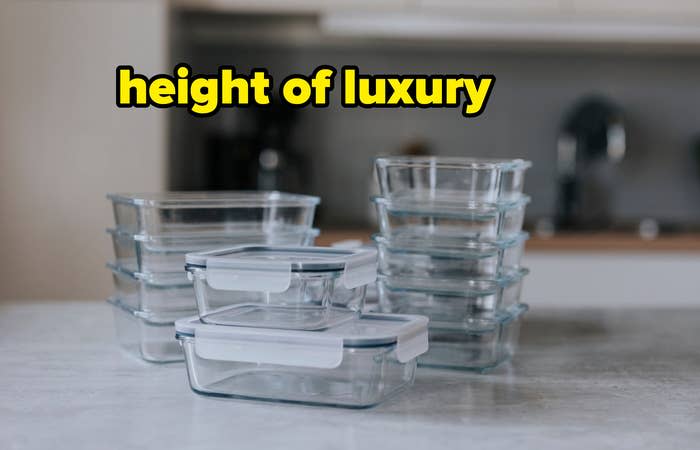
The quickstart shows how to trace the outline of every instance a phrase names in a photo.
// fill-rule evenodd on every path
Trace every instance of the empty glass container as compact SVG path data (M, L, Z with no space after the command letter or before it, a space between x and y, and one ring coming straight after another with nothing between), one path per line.
M161 313L196 310L196 301L194 295L194 290L184 271L177 273L145 274L127 271L112 264L107 264L112 272L114 287L114 296L124 305L135 310L150 312Z
M184 311L174 314L156 314L135 310L113 298L108 301L113 308L117 339L121 346L130 353L147 361L161 363L182 361L184 356L178 342L175 338L175 330L174 321L178 318L192 314L192 310Z
M496 316L490 321L482 321L477 328L463 327L435 327L431 326L429 331L430 337L429 351L419 357L419 365L424 366L429 366L485 372L512 358L517 352L521 320L528 308L524 303L514 306L504 313Z
M114 229L106 230L112 237L114 250L116 258L115 265L127 271L143 273L178 272L181 276L182 282L187 282L184 266L186 253L204 251L209 249L227 247L238 245L253 244L307 246L312 245L319 233L317 229L282 226L273 232L243 233L235 233L209 232L173 234L160 236L154 235L135 234Z
M493 204L477 203L466 205L436 200L426 200L419 203L378 197L373 198L378 214L379 225L381 233L386 236L407 235L415 237L441 237L466 238L478 240L515 238L521 231L524 218L525 209L530 197L523 196L514 201Z
M198 317L178 320L176 324L177 336L184 350L190 386L195 393L211 396L304 403L359 408L372 406L411 385L414 379L417 356L424 353L428 346L427 319L423 317L374 314L366 314L351 321L320 331L294 331L264 328L226 327L201 323Z
M422 238L411 236L388 236L376 235L372 237L378 248L379 272L385 275L447 278L462 277L460 278L475 277L479 278L492 277L519 268L525 242L528 237L528 233L519 233L515 238L496 241L477 241L469 239L448 238L444 239L427 237Z
M504 159L448 157L384 157L375 159L375 164L381 195L392 200L409 200L413 202L421 202L439 199L460 203L479 202L495 202L501 200L514 200L519 197L523 189L525 171L532 165L529 161L518 159L509 160Z
M299 232L311 227L316 207L320 200L316 197L276 192L217 191L219 192L171 192L140 194L108 194L112 202L117 229L134 234L165 235L197 232L228 233L273 233L280 228L298 227Z
M500 275L496 278L449 279L445 278L421 278L413 276L402 277L379 275L377 284L379 292L379 310L385 313L418 314L429 317L431 327L442 327L457 328L468 326L474 330L484 318L489 324L493 317L516 304L520 301L520 297L523 277L528 273L527 269L523 268Z
M366 286L376 280L376 250L304 247L242 246L233 248L188 254L186 258L186 270L194 283L197 305L202 321L213 324L309 330L322 329L353 318L359 314L364 302Z

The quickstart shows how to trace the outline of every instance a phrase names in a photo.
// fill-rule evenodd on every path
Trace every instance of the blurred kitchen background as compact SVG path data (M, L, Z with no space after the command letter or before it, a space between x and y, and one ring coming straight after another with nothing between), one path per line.
M322 196L316 224L323 229L322 244L341 239L366 239L375 227L368 197L373 194L372 157L382 154L519 157L534 161L524 190L534 199L528 208L527 227L533 235L524 262L533 270L523 297L534 307L590 304L664 306L698 304L700 288L700 31L700 2L689 0L650 1L556 0L390 0L385 2L297 0L180 0L176 1L29 1L0 3L0 244L8 259L0 276L0 299L102 299L109 294L111 279L103 264L112 251L104 229L112 220L105 192L224 189L280 189ZM479 118L464 119L457 109L342 109L337 90L328 109L225 109L208 119L190 117L184 110L120 110L114 105L115 66L130 63L140 74L168 73L177 62L188 62L196 72L214 73L220 64L231 64L244 73L255 67L267 67L278 82L290 73L310 73L317 65L357 65L363 73L492 73L498 79L485 111Z

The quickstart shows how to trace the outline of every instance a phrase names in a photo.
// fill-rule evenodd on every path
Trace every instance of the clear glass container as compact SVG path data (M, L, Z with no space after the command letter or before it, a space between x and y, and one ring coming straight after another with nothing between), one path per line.
M385 275L446 278L495 277L504 272L510 272L520 267L525 242L530 235L524 232L511 239L496 241L477 241L469 239L460 239L420 238L408 236L387 237L375 234L372 238L378 249L379 272Z
M115 299L107 300L112 306L114 317L117 340L124 349L131 354L149 362L164 363L184 361L184 356L178 342L175 338L175 328L174 321L179 317L191 315L193 311L183 311L178 314L161 314L157 315L135 310Z
M373 243L365 243L361 240L353 240L343 240L331 244L331 247L335 248L356 249L361 249L377 251L377 246ZM378 293L376 283L376 282L369 283L366 287L365 300L363 310L363 312L374 312L373 306L376 306L378 299Z
M176 324L177 336L184 350L190 386L198 394L213 396L358 408L371 407L410 386L414 380L417 357L428 349L427 319L422 317L368 314L338 326L321 331L296 331L239 327L224 327L205 324L194 318L178 320Z
M483 318L488 323L496 316L519 302L522 288L523 277L528 273L527 269L522 268L494 279L486 278L461 279L402 277L379 275L378 279L379 301L379 311L386 313L417 314L429 317L431 327L458 328L468 326L475 329Z
M250 234L255 233L273 233L280 228L298 227L302 231L312 226L315 210L320 200L316 197L276 192L216 191L218 192L174 192L131 194L110 194L106 196L112 201L116 225L119 230L135 234L158 235L209 232Z
M111 235L116 259L114 264L127 271L149 273L176 272L180 274L183 282L187 282L184 270L185 257L187 253L238 245L254 244L306 246L312 245L320 232L316 229L310 229L303 227L281 227L273 233L254 233L250 234L230 233L197 233L157 236L138 234L134 234L113 229L106 230Z
M121 303L130 308L146 312L163 313L196 310L195 292L191 283L187 278L185 270L180 273L148 274L136 273L124 270L112 264L107 264L108 268L112 271L112 275L114 287L114 297L119 299Z
M482 322L479 327L472 329L468 327L442 328L429 327L430 338L429 351L419 357L419 365L425 366L486 372L511 359L517 353L521 320L528 308L526 304L519 304L512 308L504 314L497 316L488 327Z
M530 199L526 196L522 196L517 201L494 204L474 204L466 206L450 202L440 201L425 201L418 203L403 201L396 201L380 197L373 198L378 213L379 227L382 234L388 236L404 235L421 238L436 237L465 238L479 240L515 238L521 231L526 207Z
M395 200L408 200L422 202L428 200L442 199L460 203L469 202L495 202L501 200L516 200L523 191L525 171L531 166L531 162L520 159L509 160L505 159L450 157L383 157L375 159L375 163L381 196Z
M234 248L188 254L186 258L186 270L194 283L197 305L202 321L211 324L308 330L322 329L356 317L363 307L367 285L376 280L376 250L303 247L243 246Z

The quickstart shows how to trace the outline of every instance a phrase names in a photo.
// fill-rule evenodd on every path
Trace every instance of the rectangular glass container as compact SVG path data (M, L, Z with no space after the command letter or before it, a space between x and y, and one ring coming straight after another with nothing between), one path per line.
M112 275L114 287L114 297L119 299L122 304L134 310L159 313L196 310L196 303L194 290L184 271L182 273L146 274L137 273L124 270L112 264L107 264L108 268L112 271Z
M186 275L184 271L186 253L203 251L216 248L229 247L237 245L254 244L307 246L312 245L320 232L316 229L293 227L281 227L272 232L265 232L245 234L228 232L178 234L159 236L129 233L114 229L107 229L112 238L116 265L127 271L144 273L178 272L182 279L186 283Z
M194 283L197 305L202 321L210 324L309 330L322 329L353 318L358 315L363 306L367 285L376 280L376 250L308 247L242 246L234 248L188 254L186 258L188 275Z
M134 310L116 299L107 300L112 306L114 315L115 329L118 342L127 352L148 362L165 363L182 361L184 356L178 342L175 338L175 328L174 321L179 317L191 315L193 311L183 311L179 314L164 314L156 315Z
M373 197L378 213L379 227L382 235L393 236L403 235L421 238L443 237L482 240L515 238L521 231L526 207L530 199L525 195L514 201L498 203L476 203L467 206L455 203L442 201L428 201L418 202L396 201L381 197Z
M531 162L520 159L469 158L463 157L382 157L375 160L375 165L381 196L394 200L407 199L419 202L438 199L448 200L460 203L475 202L495 202L501 200L516 200L523 191L525 171L531 166Z
M443 327L456 328L468 326L472 328L476 328L482 319L488 322L495 316L516 304L520 301L523 277L528 273L527 269L522 268L496 278L450 279L407 277L399 277L379 275L378 279L379 301L379 311L384 313L417 314L429 317L431 327Z
M526 304L520 304L509 310L506 314L500 315L493 320L490 327L486 327L484 322L476 329L464 328L439 328L431 327L429 331L429 351L419 357L419 365L424 366L475 371L480 372L487 372L512 358L518 349L521 320L528 308Z
M174 192L131 194L110 194L106 196L112 201L116 226L118 230L136 234L161 235L198 232L239 233L272 233L279 228L298 227L300 231L311 228L316 207L320 201L318 197L276 192L216 191L218 192Z
M417 357L428 349L427 318L421 317L369 314L322 331L296 331L239 327L224 327L202 323L198 317L179 320L176 324L177 336L184 350L190 386L195 393L211 396L358 408L370 407L403 390L413 383Z
M519 234L514 238L497 241L479 241L464 239L419 238L408 236L387 237L375 234L372 238L378 250L378 269L383 275L447 278L475 278L495 277L504 272L509 272L519 268L525 242L529 236L524 232Z

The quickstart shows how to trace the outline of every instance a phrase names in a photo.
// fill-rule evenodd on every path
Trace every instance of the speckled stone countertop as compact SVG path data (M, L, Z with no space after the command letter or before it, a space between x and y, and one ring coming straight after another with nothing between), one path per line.
M216 448L243 449L481 449L687 449L700 448L700 310L531 310L522 329L521 350L514 362L487 375L420 368L414 388L368 411L206 398L195 395L189 389L183 364L155 365L140 361L122 352L116 345L110 308L102 302L0 302L0 449L15 449L212 449Z

